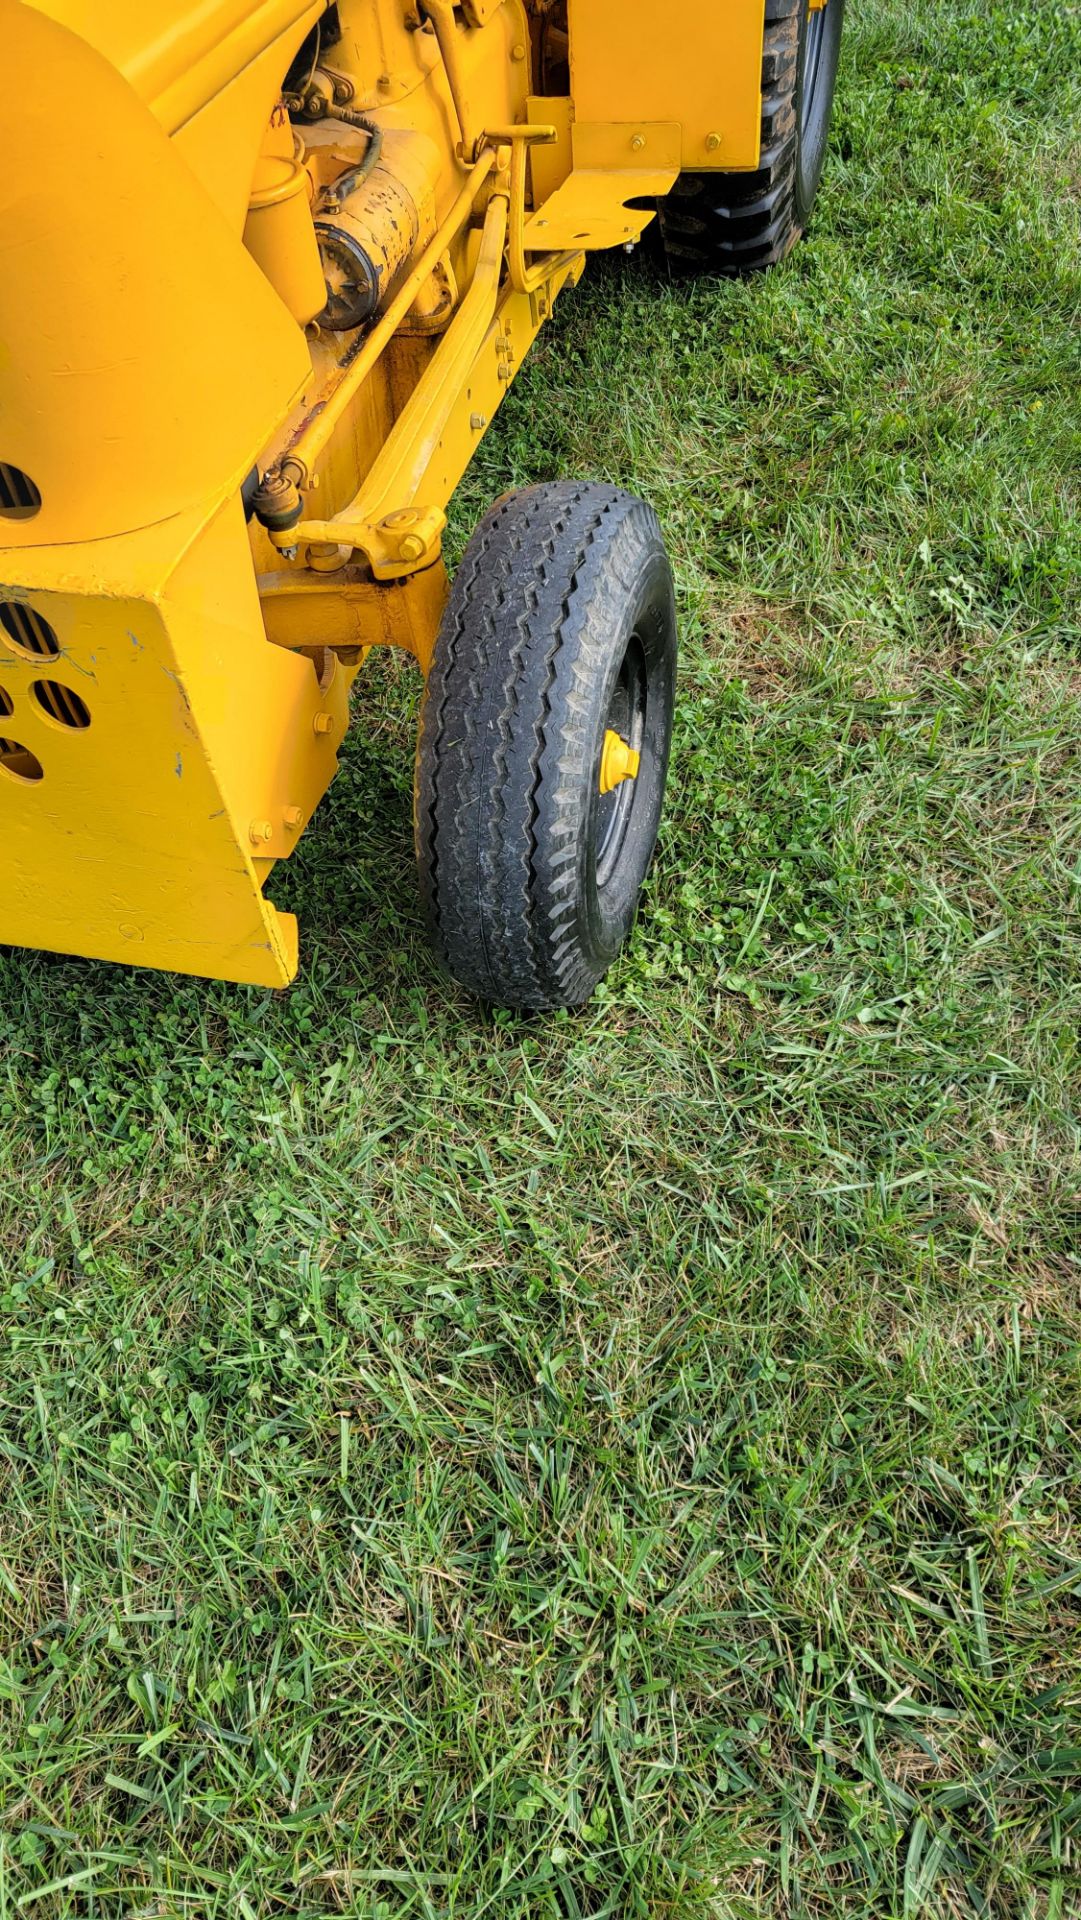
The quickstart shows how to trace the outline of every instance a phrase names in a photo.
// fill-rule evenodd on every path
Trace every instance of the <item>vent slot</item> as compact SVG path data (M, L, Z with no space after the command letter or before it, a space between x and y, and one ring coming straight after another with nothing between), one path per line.
M38 757L21 743L10 739L0 738L0 770L21 782L33 782L42 780L44 770Z
M38 680L32 684L31 693L45 714L58 725L73 730L82 730L90 726L90 712L84 700L75 692L63 684L53 680Z
M23 657L34 659L54 659L60 656L60 646L55 631L49 623L30 606L13 601L0 602L0 629L9 646Z
M30 518L38 512L42 504L42 497L34 481L19 467L0 461L0 515L10 519L20 520Z

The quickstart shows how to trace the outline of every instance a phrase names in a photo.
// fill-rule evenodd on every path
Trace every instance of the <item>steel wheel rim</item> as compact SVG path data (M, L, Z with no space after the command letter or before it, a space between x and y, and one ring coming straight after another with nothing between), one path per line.
M644 649L637 634L633 634L624 653L605 719L604 730L616 731L629 746L641 755L646 734L647 680ZM617 868L625 843L638 792L646 770L643 762L636 777L625 779L608 794L599 794L594 815L593 838L597 885L601 888L611 879ZM593 778L599 783L599 766Z

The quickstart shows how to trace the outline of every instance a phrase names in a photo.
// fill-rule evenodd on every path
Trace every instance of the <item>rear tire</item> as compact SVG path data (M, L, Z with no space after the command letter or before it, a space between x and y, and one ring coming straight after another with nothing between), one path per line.
M476 530L458 572L438 638L421 711L415 779L415 836L421 890L435 951L456 980L486 1001L523 1009L546 1009L585 1002L629 933L656 839L668 761L675 688L676 630L672 577L656 517L642 501L608 485L560 483L525 489L501 499ZM637 774L600 793L607 734L613 733L639 756Z
M823 169L839 59L844 0L827 0L824 6L811 10L807 0L766 0L762 87L761 161L756 171L684 174L659 209L659 223L667 256L675 271L717 273L732 276L763 270L785 256L807 225Z

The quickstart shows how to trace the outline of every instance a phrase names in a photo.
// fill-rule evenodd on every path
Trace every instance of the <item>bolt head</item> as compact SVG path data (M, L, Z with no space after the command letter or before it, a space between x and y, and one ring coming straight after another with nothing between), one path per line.
M319 712L313 718L313 730L316 735L327 735L332 731L333 723L332 716L325 712Z
M283 819L285 827L291 831L298 831L303 822L303 813L301 808L295 805L291 805L284 808Z
M268 843L273 838L273 827L269 820L252 820L249 827L249 837L253 845L262 845Z
M633 151L641 151L645 148L646 142L644 135L637 133L631 139L631 147Z
M714 152L718 150L721 144L721 136L716 132L710 132L706 137L705 144L707 151Z
M425 551L425 543L419 535L413 534L407 534L401 541L399 547L400 556L403 560L408 561L419 559Z

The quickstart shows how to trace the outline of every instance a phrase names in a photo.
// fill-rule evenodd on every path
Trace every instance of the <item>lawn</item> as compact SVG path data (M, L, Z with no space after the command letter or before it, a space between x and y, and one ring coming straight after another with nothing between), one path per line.
M1075 5L852 0L830 167L812 236L767 282L672 287L649 252L594 264L517 381L460 497L454 541L508 484L569 474L612 477L656 503L677 563L684 645L673 778L663 837L632 947L584 1012L543 1021L483 1012L432 972L414 892L409 815L416 684L405 662L368 671L339 781L273 897L302 916L303 971L281 996L9 951L0 958L0 1292L0 1917L516 1920L594 1916L1075 1916L1081 1913L1081 784L1081 347L1081 15Z

